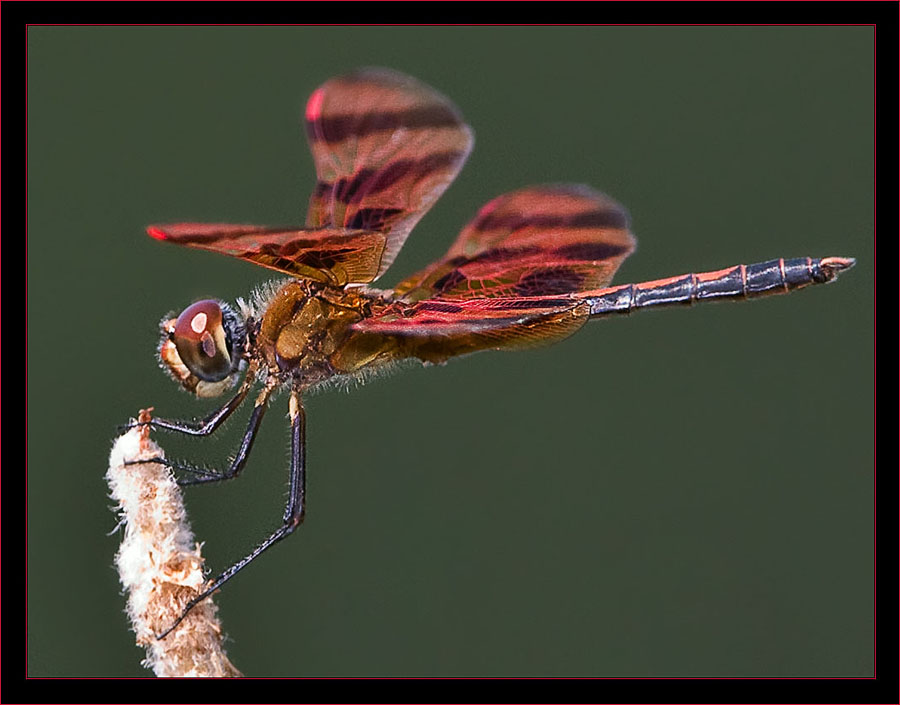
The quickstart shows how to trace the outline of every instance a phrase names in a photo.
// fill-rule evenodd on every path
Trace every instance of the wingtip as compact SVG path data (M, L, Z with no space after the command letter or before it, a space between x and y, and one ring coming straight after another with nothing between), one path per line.
M151 237L155 239L164 241L168 239L168 237L164 230L157 226L148 226L146 229L146 233Z
M321 118L324 99L324 90L320 87L315 90L310 96L307 102L305 110L305 118L308 123L313 123Z

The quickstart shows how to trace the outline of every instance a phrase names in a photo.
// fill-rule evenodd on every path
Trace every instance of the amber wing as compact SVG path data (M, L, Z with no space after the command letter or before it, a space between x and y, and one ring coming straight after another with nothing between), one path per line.
M395 290L398 296L414 301L426 298L453 299L553 295L587 290L607 285L620 264L634 249L635 241L629 230L629 217L624 208L603 194L581 185L552 185L525 188L496 198L483 207L465 228L443 258L398 285Z
M237 257L285 273L309 278L335 285L372 281L378 273L386 242L384 233L323 228L316 230L250 225L192 223L167 224L147 227L148 234L157 239Z
M438 92L408 76L384 69L365 69L327 81L311 95L306 108L306 129L319 180L310 199L307 223L310 228L329 227L384 232L386 245L376 277L384 272L392 263L411 230L457 175L472 147L472 133L453 104Z
M453 104L434 90L410 77L384 69L367 69L329 80L312 94L306 106L306 128L317 171L317 184L310 200L307 228L222 224L186 223L150 226L147 233L158 239L229 255L296 276L308 277L334 285L372 282L392 263L412 228L456 176L472 147L472 133Z
M582 295L607 285L624 259L633 251L635 245L626 211L612 199L582 185L535 186L501 196L488 203L464 229L445 257L397 286L397 300L378 315L353 326L363 334L392 338L406 354L434 361L476 350L526 347L558 340L576 331L590 316Z

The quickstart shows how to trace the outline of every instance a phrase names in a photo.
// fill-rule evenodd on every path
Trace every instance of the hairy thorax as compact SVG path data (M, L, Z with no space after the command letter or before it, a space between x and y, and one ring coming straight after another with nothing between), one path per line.
M359 289L336 288L305 280L293 280L278 289L266 307L259 324L256 340L262 363L271 374L285 381L294 380L307 389L334 376L355 373L366 367L389 361L395 357L386 345L373 346L366 336L359 335L352 328L353 324L377 311L385 305L378 295Z

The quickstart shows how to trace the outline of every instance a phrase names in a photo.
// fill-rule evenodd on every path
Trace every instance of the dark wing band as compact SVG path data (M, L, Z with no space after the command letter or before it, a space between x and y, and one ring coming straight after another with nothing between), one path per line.
M366 69L327 81L312 94L306 106L305 125L319 180L310 199L307 224L311 228L327 227L384 232L386 245L376 278L390 266L412 229L457 175L472 148L472 133L453 104L438 92L408 76L384 69Z
M555 342L572 334L586 322L590 315L590 304L573 296L543 297L484 298L459 300L431 299L417 302L397 301L378 315L355 323L351 328L369 342L372 349L397 349L396 357L414 357L431 362L441 362L451 357L489 349L497 350L527 348ZM360 346L366 348L365 339Z
M530 187L501 196L489 202L465 228L443 258L398 285L394 291L400 297L414 301L427 298L454 299L497 297L522 297L567 294L594 289L607 285L622 262L634 250L635 240L629 230L629 217L624 208L603 194L581 185L552 185Z
M190 223L149 226L147 233L157 239L237 257L285 273L309 278L335 285L370 282L377 276L385 247L385 237L383 233L322 228L317 230L296 229L250 225Z

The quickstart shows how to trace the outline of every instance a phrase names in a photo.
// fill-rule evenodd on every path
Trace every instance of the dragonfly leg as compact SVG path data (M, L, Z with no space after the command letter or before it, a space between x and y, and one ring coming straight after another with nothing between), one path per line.
M235 396L230 399L226 404L203 419L191 421L153 418L146 422L134 421L126 425L123 430L129 430L136 427L148 425L152 428L182 433L193 436L206 436L211 434L220 427L223 422L239 407L246 397L254 382L255 374L248 373Z
M238 450L225 471L218 471L212 468L202 467L184 461L159 457L136 461L131 461L127 464L157 463L165 465L173 470L189 473L195 477L188 479L179 479L177 484L184 486L215 482L232 479L238 476L244 467L248 458L267 407L269 398L275 387L267 386L260 394L256 401Z
M156 637L161 640L180 624L194 607L219 589L230 579L266 550L292 533L303 521L305 514L305 413L298 390L292 390L290 401L291 439L291 454L289 494L282 521L282 525L251 552L215 578L204 591L189 601L181 614L175 622Z

